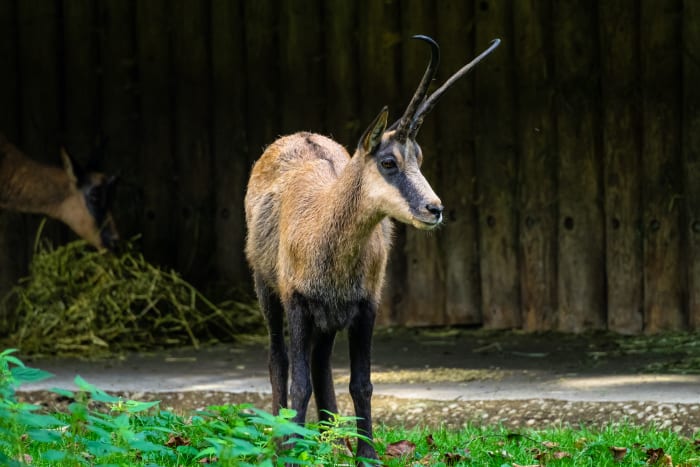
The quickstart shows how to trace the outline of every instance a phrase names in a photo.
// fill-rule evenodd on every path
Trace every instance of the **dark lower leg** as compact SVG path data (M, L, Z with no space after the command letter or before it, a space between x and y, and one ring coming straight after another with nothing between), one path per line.
M318 417L320 421L326 421L330 419L329 412L335 414L338 412L333 380L331 361L335 332L331 332L322 334L316 336L311 357L311 369L313 388L313 392L315 397L318 413Z
M371 441L373 437L371 409L371 399L373 389L370 376L371 368L371 343L376 311L376 307L370 303L362 303L356 318L349 328L349 342L351 367L350 392L354 405L355 413L358 418L357 425L358 433L367 437ZM377 455L373 445L363 440L358 440L357 457L376 459Z
M291 381L290 390L291 408L297 412L294 421L304 424L308 405L312 391L309 360L311 345L312 329L311 322L306 312L305 302L302 296L295 295L287 308L287 313L290 341L290 349Z
M284 335L284 311L279 300L264 283L261 278L256 275L255 280L256 291L262 311L267 323L270 345L268 359L268 364L272 393L273 413L278 415L280 407L287 407L288 358Z
M273 413L278 415L280 407L287 408L287 400L288 366L289 366L283 332L275 333L270 332L270 350L268 363L273 399Z

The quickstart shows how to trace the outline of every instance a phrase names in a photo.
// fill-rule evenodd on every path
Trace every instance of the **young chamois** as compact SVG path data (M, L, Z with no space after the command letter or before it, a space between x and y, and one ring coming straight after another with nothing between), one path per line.
M41 164L29 158L25 155L0 134L0 208L21 212L43 214L61 221L67 225L79 236L98 249L112 249L118 240L119 236L110 211L116 177L94 172L84 172L62 148L61 155L64 169Z
M328 419L326 411L337 412L330 360L336 331L348 328L351 373L349 389L358 419L358 432L372 439L370 363L371 340L392 234L391 218L425 230L434 229L442 222L443 205L419 169L424 155L415 139L424 117L446 90L501 42L496 39L487 50L452 76L445 84L427 98L427 92L439 62L439 49L436 42L425 36L415 36L431 45L431 59L417 90L401 118L387 129L388 112L386 106L363 134L352 158L341 145L322 135L304 132L282 137L271 144L253 166L245 199L247 230L246 255L253 272L257 296L268 326L270 342L269 365L274 410L287 406L287 379L291 362L291 408L296 411L295 422L304 423L310 395L314 393L320 419ZM357 457L377 458L372 444L359 440ZM283 331L285 312L289 334L289 359Z

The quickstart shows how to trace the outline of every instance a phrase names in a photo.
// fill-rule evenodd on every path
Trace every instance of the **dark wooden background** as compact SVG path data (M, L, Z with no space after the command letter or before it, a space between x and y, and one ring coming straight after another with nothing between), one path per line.
M139 244L148 260L177 270L201 287L251 287L242 251L245 232L242 203L249 168L265 146L282 134L308 129L332 135L349 149L384 103L398 118L419 80L429 55L424 44L409 39L414 33L430 34L443 46L439 82L500 36L501 47L448 93L427 120L419 136L425 155L424 171L446 206L446 225L434 234L399 228L380 322L404 325L459 325L578 332L594 328L633 333L700 328L700 5L696 0L517 0L401 0L248 0L0 0L0 130L34 158L57 164L60 143L84 160L102 138L107 138L102 167L122 175L115 215L124 238L140 234ZM6 290L27 268L39 219L35 216L0 213L0 289ZM72 237L54 221L46 233L60 243Z

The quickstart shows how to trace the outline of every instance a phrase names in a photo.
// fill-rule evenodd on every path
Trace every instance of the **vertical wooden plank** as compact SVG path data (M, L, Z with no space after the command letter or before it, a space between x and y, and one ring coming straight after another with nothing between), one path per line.
M145 184L140 172L137 129L138 103L136 93L136 36L135 5L132 1L116 0L96 1L99 20L100 101L99 111L102 137L107 139L99 168L107 172L120 173L123 181L117 189L113 212L121 235L127 239L140 233L143 203L141 187Z
M2 18L2 28L0 28L0 68L6 72L0 74L0 85L4 92L0 93L0 131L11 141L17 142L19 135L19 123L20 114L19 99L20 73L18 59L18 37L17 0L0 1L0 18Z
M559 308L558 329L567 332L579 332L589 329L605 328L603 227L601 210L600 162L596 146L596 104L598 97L597 60L597 26L594 11L587 0L562 0L553 3L555 71L558 93L555 101L559 164L558 168L559 198L558 302Z
M94 0L72 0L63 2L63 87L61 91L65 102L62 118L64 143L75 158L84 164L89 156L99 134L99 103L97 49L95 17L96 18L95 4Z
M476 50L481 52L495 37L500 37L503 41L500 47L479 65L475 72L475 94L479 118L476 128L476 150L479 198L479 240L481 256L482 306L484 327L492 329L515 328L521 325L516 241L517 237L517 213L515 209L515 192L517 180L517 168L515 162L515 121L513 76L512 3L492 0L480 0L475 3Z
M477 243L476 212L473 98L474 76L468 76L451 90L445 100L436 106L434 118L437 122L435 152L433 157L439 158L440 168L439 194L445 207L445 225L440 233L440 240L442 244L445 298L445 324L456 325L473 325L482 323ZM436 11L437 31L436 35L443 45L439 76L443 79L465 64L473 55L474 48L473 37L474 12L472 3L459 0L442 1Z
M359 83L361 79L358 67L357 4L343 0L329 0L324 2L324 16L327 20L324 39L324 47L326 111L325 109L327 131L336 141L345 146L351 154L354 150L363 130L359 117Z
M557 266L556 173L557 159L555 127L553 120L553 74L551 56L551 2L540 0L514 1L514 41L517 90L517 146L519 154L519 194L521 210L519 221L520 257L520 285L522 305L522 327L528 331L549 331L555 326L557 305Z
M27 153L39 160L49 163L58 163L59 94L58 63L60 38L58 31L59 13L56 2L30 1L17 1L17 18L19 73L21 77L20 95L21 116L19 120L21 140L15 142Z
M400 16L400 5L398 0L389 0L381 2L370 0L364 0L358 4L359 16L359 21L360 48L357 67L360 78L360 94L362 98L360 133L365 130L384 105L389 105L390 121L400 118L404 104L404 100L410 98L401 95L400 46L401 41Z
M245 92L246 98L245 102L247 145L249 166L261 156L265 147L273 142L280 134L280 126L279 71L278 28L279 16L275 0L261 0L253 2L242 2L244 23L245 67L246 73Z
M686 323L681 294L684 287L681 270L684 264L680 246L680 235L679 214L681 209L682 179L680 172L680 124L680 92L681 65L679 44L681 39L680 1L649 0L641 3L641 23L644 29L641 38L642 128L642 170L644 222L644 304L645 332L682 329Z
M404 254L407 267L405 283L412 286L404 288L405 305L402 309L403 321L407 326L444 325L445 285L440 251L441 231L427 233L408 226L406 230ZM429 0L405 0L400 3L403 16L401 38L402 95L406 104L413 95L424 73L430 57L429 45L410 38L414 35L421 33L435 38L435 4ZM436 120L434 115L428 115L425 120L416 138L422 149L424 157L421 170L439 197L443 194L438 186L439 178L439 155L435 149ZM436 76L446 76L445 71ZM449 105L449 101L441 103Z
M212 251L210 247L214 242L212 226L213 203L214 199L211 189L212 171L210 136L210 85L209 60L207 47L209 19L208 4L199 1L181 0L171 4L174 19L173 36L173 73L175 80L175 144L174 151L178 175L177 196L180 217L179 222L177 246L178 253L177 264L180 271L196 282L202 279L210 263Z
M364 131L384 105L389 105L389 121L400 118L403 108L405 96L400 96L400 64L399 59L400 47L400 6L398 0L390 0L379 2L371 0L364 0L358 4L360 38L357 70L359 74L361 102L360 109L360 133ZM403 253L405 234L405 228L397 223L392 250L390 255L381 308L376 321L382 325L402 323L403 293L406 289L405 274L406 265ZM359 140L360 134L355 137ZM357 144L355 140L353 147Z
M172 98L174 81L171 76L170 24L169 20L170 2L166 0L151 0L136 2L136 12L138 36L139 103L140 117L139 123L140 141L138 145L139 162L138 169L144 179L155 180L155 183L143 183L143 203L140 227L144 255L155 264L173 266L177 244L178 212L174 206L176 175L172 146L173 113Z
M8 71L0 74L0 89L4 90L0 95L0 131L11 141L18 141L19 133L19 83L20 75L18 67L18 47L17 38L16 1L5 1L0 3L0 18L4 18L4 25L0 30L0 69ZM26 269L26 264L23 265L24 254L19 253L24 251L26 237L22 225L22 220L19 214L0 210L0 298L8 292L12 285ZM2 335L5 322L13 316L0 316L0 335Z
M33 1L17 1L19 76L21 79L19 92L21 113L19 119L19 139L14 143L30 157L49 164L59 165L59 67L58 63L60 38L58 31L58 6L57 2ZM34 215L25 215L26 249L22 259L22 263L28 263L34 239L42 217ZM49 221L43 231L44 237L58 242L65 232L57 221Z
M214 185L216 198L214 263L218 277L229 290L233 284L248 284L250 275L244 256L245 229L243 203L249 168L245 127L245 84L244 41L242 19L239 2L234 0L212 2L211 25L213 120Z
M640 209L640 165L638 81L639 73L639 47L638 1L630 0L619 0L600 4L598 10L599 18L601 62L602 114L605 208L605 220L606 244L605 259L607 283L607 325L610 330L626 334L638 334L643 328L642 304L643 293L642 272L642 247L639 229Z
M683 166L685 193L684 199L687 242L688 249L686 254L688 283L688 316L691 329L696 330L700 329L700 90L697 85L700 80L700 4L691 0L685 0L683 4L683 104L682 112L683 118L682 128Z
M243 2L245 31L247 83L247 129L249 148L249 157L253 160L259 158L265 147L271 143L280 133L280 120L278 89L279 63L277 42L278 32L278 11L273 0L262 0L251 2Z
M323 61L321 27L321 5L316 1L306 1L284 0L280 6L280 33L284 40L280 42L280 48L282 112L282 133L291 133L304 130L318 132L322 132L324 127L323 88Z

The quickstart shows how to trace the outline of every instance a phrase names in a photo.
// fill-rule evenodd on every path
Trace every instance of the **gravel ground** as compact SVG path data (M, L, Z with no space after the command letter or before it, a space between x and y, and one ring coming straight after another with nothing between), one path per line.
M468 424L499 424L515 430L530 428L537 429L563 425L608 426L612 423L652 424L690 436L700 432L700 387L697 376L700 372L700 344L696 334L628 338L603 334L577 335L505 333L491 333L449 330L408 330L379 332L375 339L373 379L375 383L406 385L423 381L456 385L469 384L472 392L488 382L504 383L500 386L536 383L542 392L529 392L527 396L470 398L479 400L427 400L417 398L394 397L374 392L373 411L375 422L393 425L432 427L443 425L454 428ZM45 390L51 386L64 387L77 373L111 393L137 400L162 400L161 406L185 413L211 405L249 403L266 410L271 410L264 343L248 346L217 346L196 351L184 349L131 355L124 358L92 362L69 359L35 361L32 365L59 375L45 386L18 392L20 398L51 407L65 405L66 401ZM560 382L578 378L631 377L650 373L645 386L657 388L657 399L634 393L642 385L638 381L607 389L620 397L609 399L558 397L550 389ZM348 344L341 339L337 346L335 368L339 370L336 380L339 388L347 383L347 358L341 349ZM263 383L254 390L246 386L241 393L231 389L239 380L256 375ZM351 400L345 392L338 395L340 413L353 415ZM681 389L691 396L680 400L691 403L643 402L650 400L668 400ZM654 379L654 375L679 378L666 381ZM141 386L125 385L141 381Z
M700 404L679 404L639 402L578 402L549 399L479 401L443 401L407 399L385 396L373 396L373 414L375 422L396 426L434 428L443 425L450 428L458 428L468 424L502 425L513 430L550 428L564 425L583 426L594 428L625 422L637 425L653 425L689 436L700 431ZM138 400L161 400L161 407L184 413L212 405L249 403L268 411L272 409L269 395L254 393L196 392L147 393L121 393L125 397ZM46 391L20 392L20 397L25 401L44 405L51 409L60 408L67 403L65 399ZM353 414L351 399L347 394L339 394L338 399L340 413ZM309 412L311 418L315 412L312 402Z

